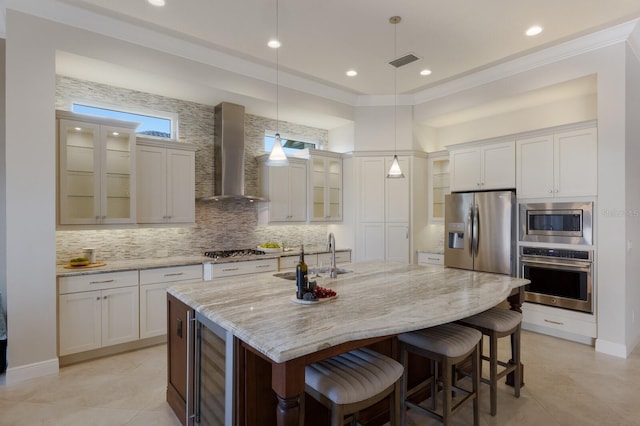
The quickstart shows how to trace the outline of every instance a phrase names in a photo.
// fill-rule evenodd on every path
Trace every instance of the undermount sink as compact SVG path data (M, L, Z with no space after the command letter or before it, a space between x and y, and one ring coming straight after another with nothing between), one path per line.
M288 271L274 274L275 277L291 280L296 280L296 271ZM348 270L343 268L336 268L337 275L349 273L353 272L352 270ZM322 274L328 274L328 270L326 268L319 272ZM310 273L308 278L314 278L318 276ZM309 268L312 270L314 268Z

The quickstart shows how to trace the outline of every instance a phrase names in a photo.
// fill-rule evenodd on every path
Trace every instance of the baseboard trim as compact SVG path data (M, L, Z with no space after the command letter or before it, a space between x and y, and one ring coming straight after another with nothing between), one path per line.
M58 374L59 370L59 363L57 358L49 360L35 363L16 367L9 367L6 372L5 381L7 385L16 383L39 377L50 375Z
M165 333L164 335L138 340L88 351L59 357L59 362L61 367L77 363L126 352L153 346L167 342L167 337Z
M612 342L601 339L597 339L595 347L596 352L598 352L626 359L631 351L629 351L627 345Z

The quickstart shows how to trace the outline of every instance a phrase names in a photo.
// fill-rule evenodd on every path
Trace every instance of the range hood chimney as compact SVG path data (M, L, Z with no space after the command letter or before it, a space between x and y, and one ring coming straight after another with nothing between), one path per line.
M215 172L214 183L214 195L201 198L202 201L218 201L228 199L244 199L252 201L266 201L265 198L244 194L244 180L245 176L244 165L244 106L226 102L222 102L215 107L214 152L214 168Z

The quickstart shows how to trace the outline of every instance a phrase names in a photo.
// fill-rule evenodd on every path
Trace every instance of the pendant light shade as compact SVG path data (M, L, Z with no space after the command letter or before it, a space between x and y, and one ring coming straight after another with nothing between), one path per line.
M276 132L274 143L270 154L267 161L264 163L268 166L288 166L288 160L282 146L281 141L280 134Z
M279 2L276 0L276 36L275 40L270 40L268 46L276 50L276 131L274 143L268 159L265 164L269 166L288 166L289 162L283 148L280 135L278 131L279 125L279 57L278 50L281 45L279 38Z
M392 163L388 173L386 177L389 178L403 178L405 177L401 170L398 160L398 159L397 155L394 155Z
M397 69L394 69L394 155L392 163L386 178L403 178L405 177L399 165L397 154ZM390 23L394 25L394 59L396 58L397 42L397 25L401 20L401 16L392 16L389 20Z

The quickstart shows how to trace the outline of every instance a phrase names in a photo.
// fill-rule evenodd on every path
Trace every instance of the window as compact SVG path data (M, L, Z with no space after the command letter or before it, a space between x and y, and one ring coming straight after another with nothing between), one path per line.
M307 142L299 140L300 137L285 135L281 134L281 143L283 147L284 152L288 155L294 155L300 152L299 151L307 148L316 149L318 144L315 142ZM275 139L275 134L265 134L264 142L265 144L265 152L271 152Z
M131 111L112 106L102 106L97 104L93 104L80 102L72 102L72 112L77 113L141 123L137 130L137 135L141 136L173 140L177 139L177 115L166 112L144 111Z

